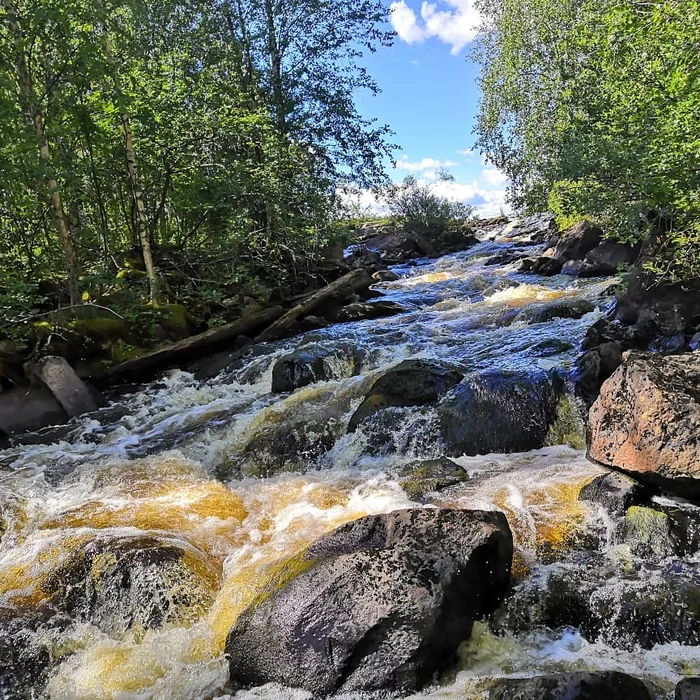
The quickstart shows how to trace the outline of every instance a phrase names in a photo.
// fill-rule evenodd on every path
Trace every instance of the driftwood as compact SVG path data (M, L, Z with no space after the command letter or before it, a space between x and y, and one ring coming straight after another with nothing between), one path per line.
M138 381L151 378L152 371L181 366L187 361L204 354L216 352L230 346L237 336L246 335L266 326L280 317L285 312L282 307L276 306L244 317L231 323L182 340L120 364L112 368L103 376L98 379L101 384L111 384L126 381Z
M354 293L368 289L374 282L367 271L363 269L357 269L343 276L316 292L288 311L254 339L254 343L266 342L278 339L286 334L297 320L307 315L322 303L333 297L351 297Z

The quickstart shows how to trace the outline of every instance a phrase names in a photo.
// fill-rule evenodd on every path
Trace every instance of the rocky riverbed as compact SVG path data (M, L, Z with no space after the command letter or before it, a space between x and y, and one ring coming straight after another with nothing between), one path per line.
M588 275L606 256L599 232L581 229L565 244L554 240L548 217L511 225L497 222L460 246L467 249L430 259L403 252L374 287L394 314L338 323L284 340L257 344L210 379L180 370L73 422L56 439L28 441L0 451L0 694L9 698L283 698L399 696L418 698L692 698L700 671L700 513L694 488L698 465L698 354L692 351L692 312L680 330L649 326L650 311L622 326L613 321L615 278ZM679 355L624 354L632 347L643 350L672 332L683 337ZM380 255L377 241L352 255Z

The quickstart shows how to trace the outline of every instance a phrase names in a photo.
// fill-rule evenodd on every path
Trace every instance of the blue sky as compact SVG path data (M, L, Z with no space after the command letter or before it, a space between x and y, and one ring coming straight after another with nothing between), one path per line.
M365 94L358 95L358 106L362 114L390 125L395 133L393 140L401 148L396 152L397 168L390 172L392 179L399 181L410 172L426 182L432 182L437 167L446 166L456 179L455 184L437 183L433 186L443 195L475 205L480 216L497 215L502 205L507 183L505 177L494 167L484 163L478 152L470 152L475 137L472 132L478 108L479 93L476 81L478 66L468 57L479 20L471 0L396 0L386 7L388 18L397 34L394 45L367 56L365 63L383 92L375 97ZM370 202L367 194L363 201Z

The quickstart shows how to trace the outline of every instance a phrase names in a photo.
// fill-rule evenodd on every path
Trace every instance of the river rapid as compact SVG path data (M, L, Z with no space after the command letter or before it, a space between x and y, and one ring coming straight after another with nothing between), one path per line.
M348 421L377 376L404 359L447 361L465 373L492 369L557 371L566 383L587 328L607 310L611 280L531 277L517 272L518 264L485 265L490 257L529 246L505 230L465 252L393 268L401 279L377 285L384 298L401 304L406 312L390 318L344 324L256 348L246 360L205 381L178 370L86 419L77 420L68 436L50 445L15 446L0 453L0 608L30 611L46 607L55 591L69 589L77 553L95 548L87 567L94 583L89 615L62 610L62 623L22 631L24 643L48 649L52 660L40 697L96 699L169 698L306 699L306 693L272 685L231 694L223 645L235 620L285 560L339 525L362 516L413 506L500 509L507 515L516 543L515 577L535 589L551 570L590 566L576 558L577 542L594 536L599 560L609 565L634 558L617 539L613 519L603 508L577 499L581 486L603 471L587 461L582 448L585 430L572 395L560 430L552 433L549 446L525 453L454 457L467 478L438 492L414 494L400 477L404 465L444 455L432 408L403 409L389 436L377 447L378 414L347 434ZM415 698L480 698L487 678L567 670L618 670L651 680L666 693L683 674L700 673L700 648L669 643L647 648L607 640L590 642L575 628L534 628L497 635L481 622L460 651L460 665ZM340 353L334 379L313 384L289 394L271 394L272 367L279 357L307 345L330 347L349 343L362 350L360 365L351 372ZM178 551L178 558L138 559L127 593L100 588L100 566L110 567L132 542L147 542L151 551ZM563 302L592 304L580 318L563 318L541 313Z

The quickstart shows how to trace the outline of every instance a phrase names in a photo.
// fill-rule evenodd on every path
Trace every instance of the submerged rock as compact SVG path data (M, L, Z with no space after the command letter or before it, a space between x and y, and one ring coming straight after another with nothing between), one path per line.
M422 502L428 494L448 488L469 479L469 473L456 462L444 457L438 459L417 461L408 464L394 471L394 475L409 498L414 501Z
M326 318L333 323L342 323L356 321L389 317L402 313L407 310L399 304L391 301L380 301L371 302L355 302L330 312L326 314Z
M609 671L597 673L579 672L544 676L522 679L500 679L490 691L489 700L651 700L654 696L642 681L620 672Z
M422 686L451 661L459 644L470 636L474 621L494 609L508 585L512 554L512 537L504 515L496 512L414 509L365 517L338 528L292 560L252 606L242 614L229 634L226 646L232 682L248 687L273 682L306 689L317 696L339 691L391 689L408 691Z
M348 427L348 432L354 432L360 423L380 410L390 407L418 406L433 402L461 381L464 376L452 366L437 361L417 360L406 360L389 370L376 380L366 397L351 418Z
M43 587L53 606L78 620L90 622L108 634L120 634L131 628L142 629L157 628L167 623L186 624L197 620L209 606L218 583L218 575L203 553L176 543L145 536L134 537L98 538L80 548L58 569L48 578Z
M437 407L446 454L455 456L485 454L496 452L509 453L541 448L546 444L549 430L557 415L558 395L551 377L543 371L530 373L489 371L468 376Z
M548 322L556 318L565 318L578 319L595 310L594 304L587 300L583 299L578 300L558 301L543 306L539 305L526 309L519 313L515 320L525 321L532 324Z
M630 473L643 482L689 499L700 499L700 357L694 353L677 356L662 356L638 353L630 355L626 362L603 384L599 397L590 409L589 420L590 441L588 453L591 458L604 465Z
M49 608L22 610L10 607L0 606L0 697L9 700L22 700L41 696L41 691L53 666L57 663L52 645L52 635L58 632L68 624L68 620L56 614Z
M302 387L316 382L334 380L357 375L360 371L361 363L365 353L358 347L348 343L339 343L328 347L321 345L307 345L300 347L291 354L283 356L274 363L272 374L272 392L277 393L290 392Z

